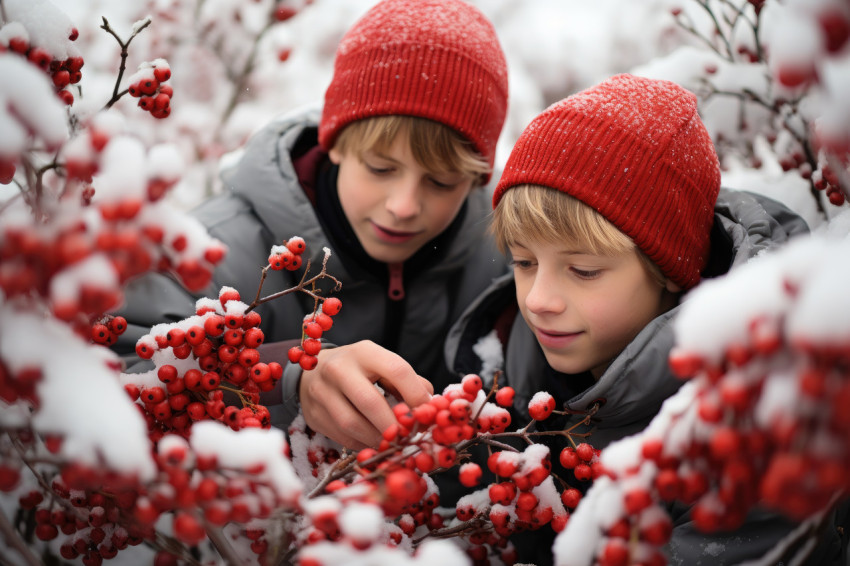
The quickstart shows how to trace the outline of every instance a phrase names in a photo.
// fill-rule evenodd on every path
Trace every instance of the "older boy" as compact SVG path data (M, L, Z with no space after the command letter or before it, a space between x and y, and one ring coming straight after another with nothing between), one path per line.
M375 5L349 30L338 47L333 75L321 112L296 113L274 121L251 139L238 162L223 174L227 192L203 204L196 213L212 234L230 247L227 255L214 274L213 289L226 284L253 298L271 247L294 235L304 237L316 266L326 245L333 251L327 271L342 282L343 309L326 337L342 347L323 350L317 368L302 375L298 364L287 367L277 406L272 408L273 423L285 426L301 408L310 427L352 448L378 444L381 432L395 418L373 381L397 391L413 405L428 399L433 383L441 387L449 379L439 348L453 320L507 266L485 235L490 196L480 187L489 180L497 141L506 115L508 92L506 62L493 27L477 9L460 0L385 0ZM185 317L193 311L194 298L169 278L153 274L131 285L125 315L132 326L125 336L125 349L151 324ZM263 357L285 361L289 341L300 340L303 314L313 311L313 300L297 292L259 307L267 343ZM270 294L295 285L301 273L273 272L263 291Z
M514 409L528 422L527 402L539 390L549 391L569 415L539 423L560 430L592 414L589 441L596 449L643 429L681 383L669 371L667 360L673 341L671 323L681 293L695 287L702 277L718 275L758 253L807 230L803 221L775 202L752 195L720 189L720 170L713 144L697 112L696 96L672 83L621 74L551 106L532 121L516 143L494 195L493 233L512 258L514 273L497 281L470 309L452 331L446 348L449 360L458 373L478 373L481 364L469 349L493 328L502 339L504 380L516 390ZM708 559L712 564L734 564L763 555L793 528L790 522L773 515L759 514L737 531L706 537L693 528L686 513L679 510L671 546L670 562L689 565ZM520 560L546 564L552 560L550 540L519 541ZM708 543L712 543L717 555L703 556ZM522 317L510 318L511 308L518 308ZM544 531L525 536L546 538ZM553 441L553 455L563 447Z

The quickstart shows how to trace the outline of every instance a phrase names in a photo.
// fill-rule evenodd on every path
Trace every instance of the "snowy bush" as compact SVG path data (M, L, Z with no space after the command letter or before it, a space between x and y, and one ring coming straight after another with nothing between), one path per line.
M514 563L511 534L545 528L559 533L553 552L557 564L661 562L671 526L662 504L674 500L694 505L694 519L705 532L736 526L749 508L762 504L812 526L847 489L848 432L850 309L843 283L850 279L847 212L850 105L847 101L850 8L841 0L666 0L645 4L660 14L651 27L660 40L634 72L675 80L701 95L701 111L722 156L726 179L797 205L822 235L802 240L698 288L683 304L671 366L688 382L643 433L599 451L574 428L560 432L572 446L556 456L540 443L536 423L561 412L545 391L530 400L530 423L510 423L513 390L470 375L419 407L393 406L397 419L378 448L350 453L296 421L288 431L273 430L259 396L281 379L282 367L258 358L263 336L254 307L273 296L247 303L230 287L199 301L192 317L155 327L137 343L137 354L155 364L151 372L127 375L108 347L125 328L125 320L110 314L121 302L124 283L147 270L170 272L192 290L204 288L227 250L182 210L217 188L217 165L279 108L281 92L291 105L314 102L320 92L300 86L297 77L328 72L338 36L371 2L350 3L321 28L323 2L152 1L124 6L128 30L106 18L76 24L48 0L1 0L0 13L0 182L7 186L0 209L0 525L5 557L17 564L37 564L57 557L94 565L113 558L161 565L181 563L420 564ZM594 73L577 58L557 57L543 62L519 44L505 49L524 83L511 89L525 120L514 119L515 135L542 104L619 70L612 56ZM305 314L303 343L290 351L290 361L309 369L342 304L312 291L310 283L334 274L299 261L307 242L295 236L269 250L269 264L258 275L258 291L270 270L305 270L302 284L286 291L311 294L315 309ZM500 33L533 44L535 39L508 26L525 26L554 4L503 1L489 6ZM454 467L469 493L450 508L442 507L434 476ZM553 457L592 487L585 496L550 473ZM487 463L470 460L475 445L487 446ZM662 47L662 36L688 45ZM483 484L484 466L498 480Z

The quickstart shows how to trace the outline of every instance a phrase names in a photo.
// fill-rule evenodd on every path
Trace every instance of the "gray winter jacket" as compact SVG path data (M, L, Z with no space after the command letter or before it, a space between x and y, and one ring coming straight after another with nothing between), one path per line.
M671 322L678 311L678 307L656 318L641 331L598 380L560 401L577 414L556 424L560 430L581 419L592 406L600 405L592 420L592 434L589 441L595 448L602 448L614 441L643 430L658 412L663 401L677 391L683 382L671 374L666 361L674 340ZM764 251L808 230L803 220L775 201L751 194L722 189L715 210L715 223L712 235L712 254L706 276L716 276ZM793 527L781 517L755 511L748 523L734 533L708 537L693 528L684 509L674 510L674 534L670 547L670 563L687 566L701 564L716 566L735 564L764 555ZM515 316L507 332L507 341L503 340L504 374L499 383L512 386L516 391L514 409L521 424L529 421L527 403L536 392L543 390L553 393L553 375L533 334L520 316ZM471 350L473 345L497 325L495 316L516 305L512 274L496 281L468 310L452 329L445 348L448 364L459 373L479 373L482 361ZM551 546L532 535L532 544L520 543L533 551L533 556L520 556L520 560L544 564L551 560ZM819 554L807 564L830 564ZM832 554L836 547L831 547L825 551Z
M152 273L132 282L127 289L126 306L122 312L130 326L115 349L132 363L135 341L155 324L184 318L194 313L194 301L201 296L216 297L220 286L236 287L245 302L250 302L257 292L261 269L267 264L270 247L298 235L306 240L305 265L309 256L314 274L321 268L324 246L332 249L327 271L343 283L340 291L332 293L342 299L343 306L324 338L338 345L369 339L398 353L440 388L451 379L443 362L441 347L452 322L497 277L507 272L507 263L486 234L491 192L484 188L474 189L453 225L422 252L430 255L420 261L410 277L407 263L398 273L404 293L401 299L389 297L389 266L352 257L333 242L311 199L300 184L294 161L310 152L316 153L319 110L313 109L279 117L251 138L237 161L222 174L226 192L205 202L192 213L205 225L211 235L228 245L228 254L215 271L211 286L194 297L170 276ZM313 299L302 293L292 293L259 307L265 339L263 359L285 361L286 346L276 347L273 343L300 339L302 318L313 309ZM297 414L296 386L301 371L290 365L285 373L283 394L286 405L272 408L273 424L284 425ZM266 295L295 286L304 270L295 271L269 271L262 293ZM331 294L331 283L321 284L325 294Z

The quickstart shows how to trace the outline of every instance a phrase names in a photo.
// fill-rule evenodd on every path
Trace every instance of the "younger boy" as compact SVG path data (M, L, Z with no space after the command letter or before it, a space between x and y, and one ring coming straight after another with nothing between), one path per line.
M672 83L621 74L555 104L536 117L518 139L495 191L492 229L500 246L512 256L513 275L500 278L465 314L449 335L446 355L458 374L479 373L481 365L470 349L493 328L502 339L504 357L502 381L516 390L514 409L521 415L517 422L528 422L527 402L537 391L548 390L570 415L540 422L545 428L563 430L591 414L591 425L575 432L590 432L587 441L600 450L611 442L642 430L682 383L669 371L667 359L674 340L671 324L681 293L693 288L702 278L717 275L763 251L807 230L803 221L775 202L754 195L720 189L720 168L712 142L698 114L696 96ZM692 527L685 512L678 512L669 557L673 564L733 564L762 555L793 528L789 521L764 513L735 532L706 537ZM551 535L542 530L517 538L521 562L551 563ZM560 477L570 480L570 473L558 470L557 456L566 441L560 436L552 445L553 465ZM704 556L707 543L712 543L717 555ZM523 317L510 318L511 308L518 308Z
M344 306L326 337L341 347L322 349L317 367L301 376L299 365L288 365L276 401L284 404L272 408L273 423L285 427L301 407L310 427L352 448L378 444L382 430L396 419L374 382L399 392L412 406L427 400L434 384L441 389L449 379L439 347L456 316L507 266L485 234L490 194L479 188L489 180L497 142L506 115L508 94L506 61L492 25L477 9L460 0L382 0L357 21L340 42L322 110L290 114L272 122L249 141L237 163L222 174L227 192L204 203L195 213L212 235L228 245L228 255L216 270L208 295L224 285L236 288L248 302L256 295L259 277L271 247L297 234L305 239L315 272L327 246L332 252L327 271L343 284L338 294ZM123 338L124 352L132 353L135 340L153 324L191 315L195 300L170 277L153 274L130 285L124 315L131 325ZM287 348L301 339L303 315L313 311L315 301L301 293L294 293L258 307L266 340L264 359L286 361ZM264 296L297 285L302 272L271 272L263 289Z

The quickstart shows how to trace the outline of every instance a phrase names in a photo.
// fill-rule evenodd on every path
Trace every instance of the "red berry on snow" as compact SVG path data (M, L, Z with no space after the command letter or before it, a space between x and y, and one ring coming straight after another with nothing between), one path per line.
M479 465L474 463L466 463L461 466L459 472L459 479L462 485L469 487L475 487L481 479L482 471Z
M545 392L538 392L531 400L528 407L531 418L535 420L544 420L550 416L554 410L556 405L554 398L549 394Z

